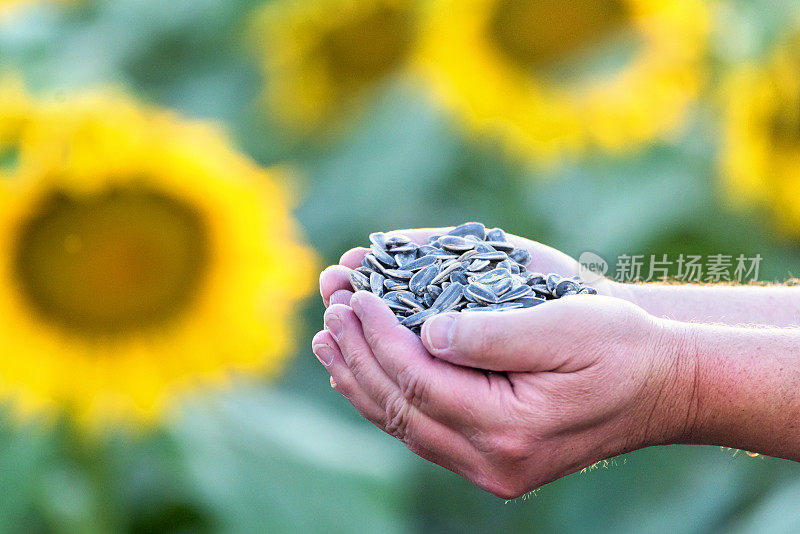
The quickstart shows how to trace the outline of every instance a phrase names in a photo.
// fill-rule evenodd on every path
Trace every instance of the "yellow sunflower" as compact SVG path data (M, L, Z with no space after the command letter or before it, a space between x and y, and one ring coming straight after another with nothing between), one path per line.
M424 20L418 65L440 99L457 114L475 135L502 138L514 152L547 160L591 147L617 152L675 131L702 82L701 64L708 27L708 12L701 0L434 0Z
M265 100L270 112L295 133L308 133L343 118L359 107L365 97L399 68L406 64L411 54L417 27L417 18L413 2L406 0L279 0L267 4L256 13L253 28L254 43L266 78Z
M38 1L44 2L47 0L0 0L0 22L2 22L3 17L12 13L16 10L32 4ZM48 0L52 3L67 3L75 0Z
M17 156L17 147L20 133L29 117L31 104L22 82L17 78L10 76L2 76L0 80L0 179L4 178L16 166Z
M800 64L797 59L800 52L800 38L781 46L765 64L742 65L731 73L723 89L723 94L726 101L726 123L722 159L724 191L728 200L736 206L757 206L772 211L782 231L800 237Z
M22 412L65 408L92 428L109 421L152 422L176 394L197 383L220 383L237 371L268 376L279 372L292 345L295 307L314 285L314 259L310 250L298 242L297 230L287 207L287 196L273 174L232 150L226 139L210 126L182 121L170 113L138 107L123 97L97 93L39 106L20 139L19 164L0 201L0 394L14 398Z

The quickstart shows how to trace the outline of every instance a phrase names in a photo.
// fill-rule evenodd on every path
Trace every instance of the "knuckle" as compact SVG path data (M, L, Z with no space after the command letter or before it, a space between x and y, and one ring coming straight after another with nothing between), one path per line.
M516 433L504 432L498 432L484 436L482 450L490 461L495 464L502 465L515 465L525 461L530 457L530 447L525 438Z
M473 481L482 489L504 500L511 500L519 497L526 493L527 489L521 484L507 477L496 474L492 474Z
M347 364L357 381L363 381L364 377L368 370L368 365L371 355L361 348L356 350L350 350L345 359L346 359Z
M408 430L410 415L409 405L403 396L397 396L387 402L386 405L385 428L386 432L403 442L409 445L408 434Z
M420 373L409 367L405 367L398 371L397 379L399 388L404 399L413 406L419 406L426 402L428 395L427 381L423 380Z

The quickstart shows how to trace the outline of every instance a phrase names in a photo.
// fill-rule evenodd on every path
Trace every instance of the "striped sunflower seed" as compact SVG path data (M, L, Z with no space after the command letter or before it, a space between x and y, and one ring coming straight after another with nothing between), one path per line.
M370 291L378 295L378 296L382 296L384 292L384 284L385 278L379 273L374 273L370 274L369 281Z
M371 287L369 278L368 278L363 274L357 271L350 271L349 276L351 285L355 291L370 291Z
M430 285L433 280L439 273L439 266L434 263L425 267L414 274L409 281L408 285L410 291L416 294L421 294L428 285Z
M418 312L403 319L400 323L407 327L412 327L421 325L429 318L439 313L438 309L434 307Z

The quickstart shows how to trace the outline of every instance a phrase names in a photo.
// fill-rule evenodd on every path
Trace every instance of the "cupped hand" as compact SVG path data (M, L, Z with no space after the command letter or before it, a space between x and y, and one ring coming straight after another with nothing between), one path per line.
M320 277L320 289L324 304L328 306L331 302L347 304L352 294L352 288L349 281L348 270L359 267L364 256L369 252L368 248L358 247L349 250L342 255L338 265L329 267L323 271ZM575 259L553 248L538 242L510 234L506 234L508 240L518 248L527 249L531 255L531 262L528 266L528 271L547 273L554 272L566 277L580 275L580 265ZM427 244L429 235L444 234L453 229L453 226L443 228L430 228L399 230L387 232L387 236L398 234L405 235L418 244ZM589 281L588 285L596 289L600 295L617 296L625 290L621 285L604 278Z
M369 292L358 292L349 299L328 293L333 301L324 315L326 328L313 338L314 352L331 374L331 384L374 424L402 441L413 452L462 475L480 487L500 497L510 499L608 457L648 445L673 442L683 433L692 390L679 377L693 375L669 348L683 341L667 321L656 319L624 300L598 295L577 295L521 310L474 313L450 313L432 317L423 326L421 339L401 325L383 300ZM358 255L352 251L342 259L346 265Z

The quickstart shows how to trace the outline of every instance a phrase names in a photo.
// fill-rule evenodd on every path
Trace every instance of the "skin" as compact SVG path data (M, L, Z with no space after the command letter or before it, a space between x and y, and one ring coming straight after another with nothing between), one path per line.
M400 440L415 453L457 473L495 495L509 500L603 459L650 445L685 443L724 445L800 461L800 400L795 392L800 376L800 329L729 326L744 323L790 327L798 324L800 297L797 288L720 287L625 285L603 280L593 283L600 295L578 295L529 309L475 314L442 314L424 323L421 339L401 325L380 298L368 292L352 293L348 279L349 269L357 267L367 250L358 247L343 254L339 265L329 267L320 275L320 288L325 307L325 328L312 339L313 351L331 374L331 385L345 396L365 418ZM516 246L528 248L533 259L530 270L571 275L579 273L577 261L545 245L510 235ZM445 233L447 228L397 231L422 244L431 233Z

